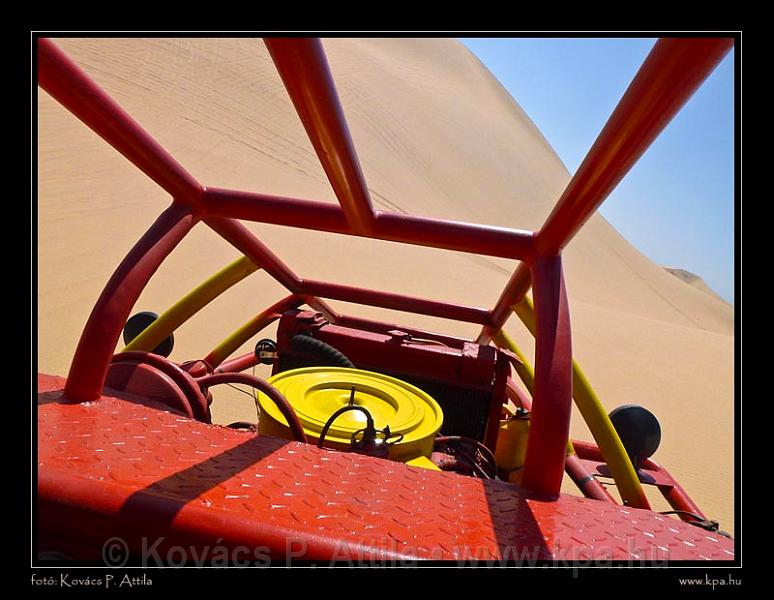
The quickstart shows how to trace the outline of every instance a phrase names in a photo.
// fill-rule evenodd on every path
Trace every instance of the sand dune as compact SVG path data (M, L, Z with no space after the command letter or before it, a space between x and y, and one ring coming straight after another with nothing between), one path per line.
M539 228L571 176L532 121L486 69L459 43L448 40L333 39L324 43L376 208L529 229ZM733 530L733 307L684 283L642 255L597 214L571 244L565 254L576 355L609 410L625 402L649 406L661 420L665 440L655 458L671 470L705 511L729 530ZM65 39L57 42L198 179L205 184L335 202L335 198L261 40L248 39L198 40ZM38 305L38 370L65 376L82 327L104 283L127 251L170 200L166 194L44 92L39 90ZM513 262L277 227L249 224L299 275L484 306L491 306L515 266ZM175 360L201 357L241 323L284 294L281 287L260 272L214 302L176 333ZM136 308L161 312L206 277L239 255L203 225L198 225L155 275ZM469 336L477 331L473 326L332 303L356 314L393 318L402 322ZM253 411L250 399L235 393L217 397L213 412L222 420ZM530 352L533 342L514 318L506 328ZM576 413L572 435L590 437Z
M684 269L678 268L664 267L665 270L687 284L701 291L710 295L723 302L727 302L722 298L699 276L691 272Z

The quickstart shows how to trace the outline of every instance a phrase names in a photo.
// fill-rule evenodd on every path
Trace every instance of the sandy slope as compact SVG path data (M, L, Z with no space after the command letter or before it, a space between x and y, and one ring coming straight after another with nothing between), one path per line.
M378 208L523 228L539 228L570 176L536 126L482 65L460 44L447 40L336 40L324 42L374 202ZM565 252L576 354L609 409L624 403L644 403L660 417L665 439L655 458L668 466L710 516L733 530L733 308L675 278L635 250L602 218L596 215ZM202 183L331 201L335 199L261 40L102 40L60 40L62 46ZM161 190L54 101L39 90L38 305L39 371L65 375L78 337L96 297L115 266L170 199ZM260 225L250 225L299 275L490 307L515 265L508 261ZM140 298L137 309L161 311L210 274L239 255L204 226L199 224L165 263ZM282 289L264 274L256 274L195 317L177 333L176 359L200 357L261 307L281 297ZM218 396L214 412L222 420L251 414L251 399L234 393ZM401 322L434 327L456 334L473 335L477 328L410 315ZM513 318L507 328L529 350L529 337ZM395 317L394 313L339 305L356 314ZM573 435L589 437L576 414Z
M713 289L709 287L705 281L699 276L691 272L684 269L678 268L664 267L665 270L687 284L699 290L723 301L724 301Z

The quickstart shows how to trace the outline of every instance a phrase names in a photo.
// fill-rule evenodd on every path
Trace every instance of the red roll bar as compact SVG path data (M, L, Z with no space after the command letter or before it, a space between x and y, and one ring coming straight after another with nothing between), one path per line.
M394 310L410 312L471 323L486 324L490 323L490 313L484 309L429 300L414 297L382 292L355 287L310 280L303 280L301 286L301 294L305 294L354 303L380 307Z
M202 209L210 216L223 216L252 221L370 238L457 251L515 259L528 260L532 253L533 232L454 221L449 221L382 211L378 212L369 233L362 233L350 226L341 207L325 202L214 188L206 188L201 196Z
M264 40L278 71L340 203L348 222L354 231L365 234L372 230L375 217L366 183L354 147L322 45L321 40L315 38L299 39L274 38Z
M42 38L38 40L38 82L41 87L166 191L174 198L194 203L203 187L151 136L55 44L48 39Z

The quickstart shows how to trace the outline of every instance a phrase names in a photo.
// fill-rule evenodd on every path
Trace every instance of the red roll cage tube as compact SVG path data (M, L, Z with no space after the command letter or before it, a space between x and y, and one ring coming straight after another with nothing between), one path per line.
M563 476L572 402L572 355L569 311L560 253L734 44L732 38L661 38L655 45L542 228L536 232L440 220L374 210L320 39L265 39L265 43L339 201L340 207L323 202L204 187L190 174L50 39L38 39L38 81L40 86L172 196L173 201L129 252L107 283L91 313L78 344L67 379L64 396L71 402L92 401L100 396L113 353L123 327L139 295L160 264L200 219L290 291L334 322L344 318L323 301L322 297L475 323L484 326L476 341L486 344L503 327L513 306L533 287L536 316L535 384L531 426L522 486L539 495L558 496ZM300 278L238 221L240 219L522 260L491 311Z

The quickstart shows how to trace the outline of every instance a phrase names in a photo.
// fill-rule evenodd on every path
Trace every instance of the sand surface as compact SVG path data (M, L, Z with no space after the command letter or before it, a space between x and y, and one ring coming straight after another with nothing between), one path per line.
M450 40L326 39L325 46L374 203L380 209L529 229L539 228L571 176L533 122L485 68L461 44ZM682 282L639 252L597 214L564 252L572 316L574 353L608 409L633 402L650 408L661 420L664 442L654 458L668 467L708 515L733 531L733 306ZM203 184L335 202L334 196L261 40L64 39L57 42ZM81 330L102 287L125 254L171 200L162 190L44 92L38 89L38 287L38 370L65 376ZM516 262L264 225L248 224L298 275L487 307L494 303ZM269 276L259 272L218 299L178 331L173 360L199 358L260 309L285 294ZM135 309L161 312L204 279L240 255L201 223L164 263L141 296ZM332 302L350 313L389 319L466 336L476 335L475 326ZM220 422L250 417L254 410L250 397L229 392L218 394L212 411ZM529 334L514 317L506 328L531 355L533 346ZM572 423L572 436L591 439L577 412Z

